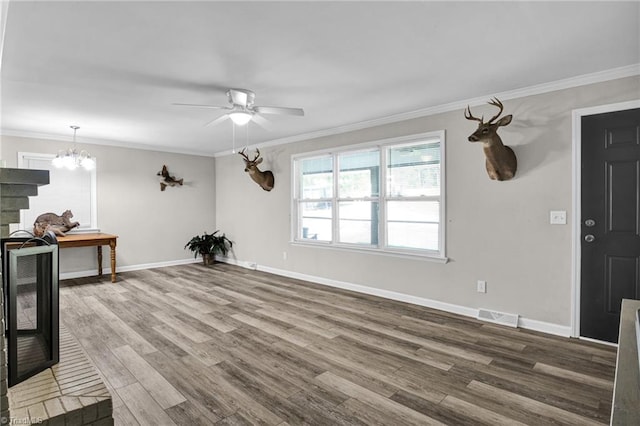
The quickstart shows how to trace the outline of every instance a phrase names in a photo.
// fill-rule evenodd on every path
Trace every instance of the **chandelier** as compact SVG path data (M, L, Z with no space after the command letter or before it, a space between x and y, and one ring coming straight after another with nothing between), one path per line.
M56 167L60 168L64 167L70 170L74 170L80 166L86 170L92 170L95 166L95 160L86 150L77 151L76 146L76 133L79 128L78 126L69 126L74 131L73 138L73 147L66 150L60 150L52 161L52 164Z

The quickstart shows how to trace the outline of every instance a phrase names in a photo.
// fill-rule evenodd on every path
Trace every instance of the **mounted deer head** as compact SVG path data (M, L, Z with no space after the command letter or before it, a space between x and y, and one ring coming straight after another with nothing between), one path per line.
M257 148L255 156L251 161L245 153L246 147L238 153L243 157L245 164L245 172L249 173L250 177L265 191L271 191L274 186L274 176L272 172L268 170L264 171L260 171L257 166L264 160L260 156L260 152Z
M496 121L503 111L503 105L496 97L487 103L499 108L499 112L487 122L483 122L483 117L477 118L472 115L469 106L465 109L465 118L471 120L479 122L477 130L467 138L471 142L482 142L486 160L486 169L491 179L500 181L512 179L516 173L517 165L517 160L514 152L510 147L503 145L502 141L497 132L499 127L508 125L512 120L512 115L507 115Z

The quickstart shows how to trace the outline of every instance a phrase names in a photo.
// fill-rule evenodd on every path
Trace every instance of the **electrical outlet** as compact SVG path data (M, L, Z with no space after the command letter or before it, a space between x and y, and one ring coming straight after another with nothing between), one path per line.
M283 260L287 260L287 252L285 251L283 251Z
M560 225L564 225L567 223L566 218L566 211L550 211L550 224Z
M486 293L486 281L482 280L478 280L477 283L477 292L482 293Z

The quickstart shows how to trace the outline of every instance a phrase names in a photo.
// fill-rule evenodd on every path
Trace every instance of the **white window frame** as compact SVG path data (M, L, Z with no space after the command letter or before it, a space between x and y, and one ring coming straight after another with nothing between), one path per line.
M341 147L292 155L291 160L292 179L291 228L290 244L300 245L405 257L414 257L441 262L447 262L446 251L446 160L445 155L446 149L445 130L415 134ZM440 158L440 196L427 197L433 199L439 199L440 203L438 235L438 250L391 247L387 247L387 222L386 218L387 201L393 201L394 197L388 197L386 181L387 171L387 150L392 147L430 142L439 142ZM363 245L338 242L339 222L339 212L338 205L339 199L337 174L340 166L338 158L340 154L361 152L375 150L379 152L380 158L380 175L378 203L378 245L374 247ZM302 160L324 157L331 156L333 160L333 198L327 201L332 202L332 241L326 241L306 239L299 234L301 227L301 218L299 212L299 207L302 200L301 188L299 180L300 174L299 166ZM402 200L410 201L413 197L403 197ZM415 197L416 200L424 200L425 197Z
M89 171L89 177L90 181L89 190L90 192L87 198L88 208L90 212L90 224L85 224L81 223L81 226L70 231L72 233L87 233L100 232L97 220L97 163L95 167ZM55 155L42 153L18 152L18 168L26 168L29 160L49 161L50 163L55 157ZM26 223L25 212L23 209L20 214L20 229L32 231L33 223ZM54 170L53 164L49 169ZM61 214L62 211L53 213Z

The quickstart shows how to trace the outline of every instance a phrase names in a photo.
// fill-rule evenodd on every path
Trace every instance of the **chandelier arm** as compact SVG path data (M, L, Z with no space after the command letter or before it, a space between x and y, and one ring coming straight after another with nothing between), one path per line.
M59 150L56 156L52 161L52 163L56 168L65 167L70 170L74 170L79 167L82 167L87 170L92 170L95 166L95 160L88 151L84 150L78 151L76 145L76 136L77 130L81 127L77 126L69 126L74 131L73 138L73 147L68 149L65 151Z

